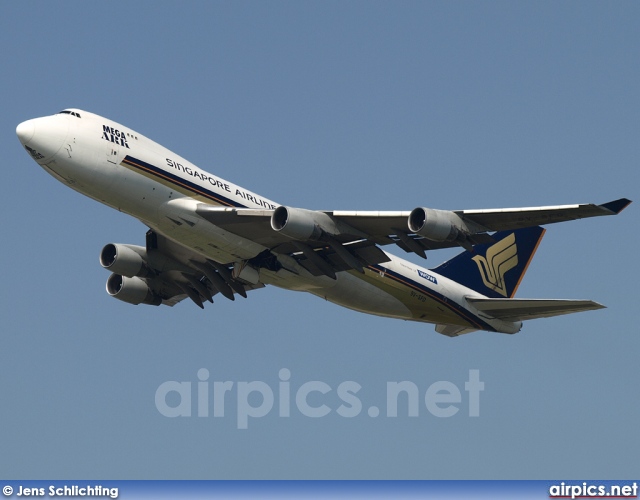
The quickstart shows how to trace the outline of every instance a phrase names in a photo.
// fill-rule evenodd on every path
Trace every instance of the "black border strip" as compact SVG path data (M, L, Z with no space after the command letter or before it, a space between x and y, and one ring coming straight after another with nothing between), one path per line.
M153 165L128 155L122 161L123 164L151 174L166 180L201 196L203 196L224 206L240 208L249 208L246 206L236 201L221 195L180 177L174 174Z
M463 319L479 329L496 332L497 330L469 311L455 302L449 300L442 294L440 294L402 274L396 272L384 267L376 265L371 265L367 267L376 272L381 273L395 281L426 295L440 303L446 307L451 311Z

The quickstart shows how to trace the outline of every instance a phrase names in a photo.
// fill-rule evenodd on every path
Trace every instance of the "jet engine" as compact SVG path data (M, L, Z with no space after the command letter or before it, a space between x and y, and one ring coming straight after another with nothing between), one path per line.
M134 305L138 305L142 303L150 305L161 305L162 299L153 293L142 279L138 277L129 277L114 273L108 278L106 285L106 290L109 295L120 300Z
M111 243L104 246L100 255L100 263L104 268L116 273L130 278L136 276L147 277L151 272L146 263L146 248L134 245L116 244Z
M280 206L273 212L271 219L271 227L276 231L280 232L286 236L295 240L305 241L310 240L316 240L321 237L323 230L320 219L324 216L331 223L331 219L324 213L303 209Z
M454 241L459 238L460 233L464 233L465 223L453 212L420 207L413 210L410 214L408 220L408 226L411 232L422 236L430 240L439 242L450 241Z

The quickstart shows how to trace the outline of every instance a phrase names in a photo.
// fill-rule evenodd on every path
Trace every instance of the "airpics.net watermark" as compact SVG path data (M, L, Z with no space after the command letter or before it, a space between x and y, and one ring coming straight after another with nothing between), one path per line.
M344 381L333 387L326 383L318 380L292 384L291 370L284 368L278 371L279 382L276 391L265 381L211 381L209 370L202 368L197 371L197 382L185 381L166 381L159 385L155 393L155 404L159 413L166 417L206 417L223 418L231 404L235 410L237 429L248 429L250 419L262 418L270 414L277 406L277 416L286 418L292 416L292 407L301 415L311 418L325 417L334 411L339 417L352 418L360 416L364 408L363 402L358 395L363 387L356 381ZM441 380L431 384L423 391L412 381L391 381L386 383L386 417L394 418L403 415L417 417L426 410L429 414L439 418L447 418L458 414L465 398L468 404L468 417L480 416L480 394L486 387L480 379L479 369L471 369L468 373L468 379L464 384L465 395L455 383ZM366 414L373 419L383 414L379 406L371 405L366 410Z

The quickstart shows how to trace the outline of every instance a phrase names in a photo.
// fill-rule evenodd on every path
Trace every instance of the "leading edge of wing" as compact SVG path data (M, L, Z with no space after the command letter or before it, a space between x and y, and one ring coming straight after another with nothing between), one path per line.
M581 204L531 207L473 210L459 210L453 211L464 219L468 220L485 227L490 231L508 230L517 228L561 222L585 218L618 214L630 204L631 200L624 198L599 205L593 204Z
M567 210L584 209L588 208L594 210L599 213L604 212L608 212L612 215L620 213L625 208L633 201L626 198L621 198L616 200L599 205L593 204L573 204L530 207L502 208L469 210L454 210L454 212L466 215L470 215L490 213L503 213L530 212L552 210Z

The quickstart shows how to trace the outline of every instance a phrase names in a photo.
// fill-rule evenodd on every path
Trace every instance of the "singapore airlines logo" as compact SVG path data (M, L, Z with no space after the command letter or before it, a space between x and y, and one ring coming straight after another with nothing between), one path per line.
M512 234L498 242L487 249L485 257L479 255L472 258L476 263L485 286L506 297L507 293L506 285L504 281L504 276L506 272L515 267L518 263L517 248L515 240L515 233L510 233Z

